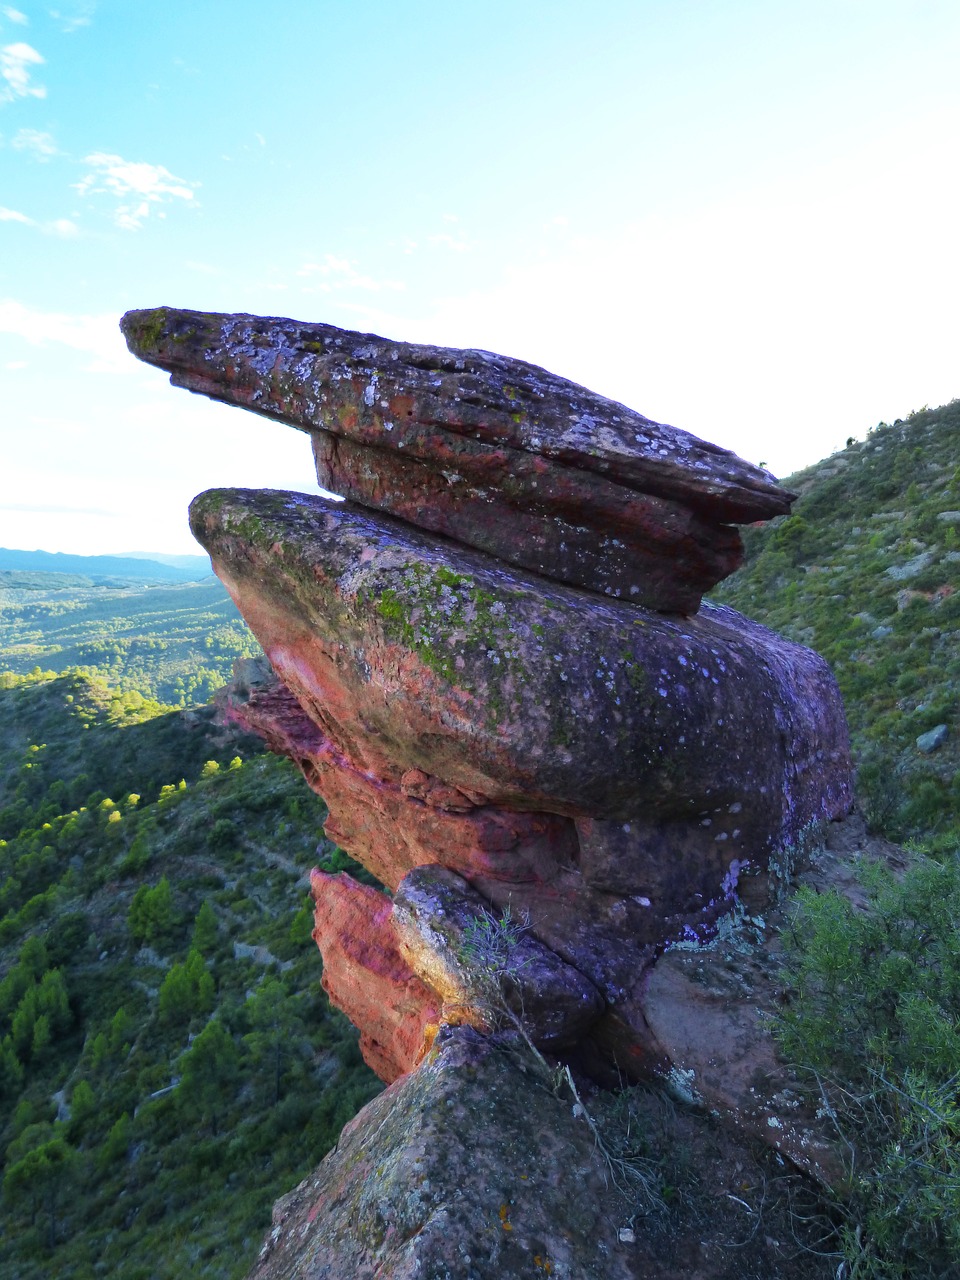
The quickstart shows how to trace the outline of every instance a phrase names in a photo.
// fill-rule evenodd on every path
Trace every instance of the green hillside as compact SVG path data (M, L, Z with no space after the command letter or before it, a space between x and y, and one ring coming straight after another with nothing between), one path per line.
M864 440L782 482L799 495L791 516L745 531L746 566L715 590L713 598L820 652L832 665L844 697L859 771L859 793L872 826L896 839L925 840L930 847L955 848L960 841L960 736L956 722L960 689L960 400L937 409L924 409L893 425L881 424ZM916 740L940 726L940 746Z
M127 1280L241 1277L248 1272L268 1226L271 1203L315 1166L347 1120L380 1086L359 1059L354 1031L323 997L305 877L312 864L350 865L321 833L325 810L291 765L259 751L259 743L218 725L206 702L238 658L259 650L218 582L110 589L10 571L0 587L0 825L0 1280L92 1280L105 1274ZM940 855L960 845L960 743L956 721L960 675L960 402L887 426L784 483L800 494L791 517L745 531L747 562L713 597L824 653L844 693L859 767L861 800L873 827ZM795 959L805 996L791 1007L795 1057L830 1088L855 1078L855 1063L841 1080L833 1040L804 1033L804 1002L825 990L860 1018L871 979L881 1030L874 1040L852 1031L845 1038L869 1052L857 1097L898 1120L863 1139L867 1173L848 1200L828 1207L854 1233L842 1248L864 1277L939 1275L916 1260L942 1247L937 1224L957 1217L953 1128L937 1150L938 1168L908 1193L894 1177L922 1071L931 1026L942 1027L932 1090L957 1076L955 962L941 964L927 943L930 901L906 913L911 939L899 944L894 987L872 933L864 944L863 968L845 978L837 964L837 932L828 895L812 905L796 936L811 937L811 959ZM918 984L930 988L924 964L933 964L951 991L936 998L937 1019L909 1029L899 1007L905 960L916 940ZM875 1085L875 1073L898 1070L890 1044L917 1050L896 1080L897 1104ZM930 1219L901 1270L897 1272L903 1213ZM935 902L955 902L955 859L933 867ZM810 1019L813 1027L840 1025L833 1006ZM916 740L940 726L943 740L927 751ZM837 1112L859 1143L863 1124ZM847 939L857 922L836 916ZM901 927L891 906L882 927Z
M134 691L175 707L203 703L229 678L233 660L261 651L217 578L181 585L114 588L90 586L47 586L42 575L23 575L33 582L9 584L14 575L8 573L6 583L0 579L0 669L22 674L38 669L60 673L75 667L103 677L120 690Z
M355 1032L322 995L306 876L313 864L346 864L321 833L325 810L290 764L268 755L248 755L251 743L213 725L209 712L173 712L78 673L58 677L0 677L0 1276L5 1280L79 1280L107 1274L131 1280L242 1276L249 1269L268 1224L272 1201L314 1167L350 1116L381 1086L359 1059Z

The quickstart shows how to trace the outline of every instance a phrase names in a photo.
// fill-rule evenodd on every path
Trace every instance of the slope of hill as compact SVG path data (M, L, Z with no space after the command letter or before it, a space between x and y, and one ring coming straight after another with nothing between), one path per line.
M924 838L935 847L954 847L960 840L960 735L956 721L960 691L960 400L937 409L924 409L893 425L881 424L862 443L852 442L842 451L783 482L800 495L790 516L746 531L747 560L743 569L716 589L712 597L817 650L831 662L844 696L859 773L859 791L867 816L875 828L895 838Z
M216 726L208 707L175 713L161 703L203 701L227 677L233 659L258 650L217 582L121 589L48 583L42 571L10 570L34 578L0 593L0 748L0 1280L88 1280L104 1273L130 1280L244 1276L267 1226L272 1199L314 1167L345 1121L379 1086L358 1060L354 1032L323 998L303 874L318 860L335 870L349 861L322 836L323 809L291 767ZM824 654L834 667L847 703L865 808L875 828L943 850L960 842L960 648L960 402L887 426L786 482L801 495L791 516L746 532L748 563L713 595ZM916 739L942 725L938 747L924 750Z
M175 713L75 673L58 678L4 676L0 696L0 1178L0 1278L84 1280L104 1273L134 1280L245 1275L268 1224L272 1201L314 1166L347 1120L381 1086L359 1059L354 1030L327 1003L319 984L322 962L310 939L312 919L305 875L318 860L333 869L348 863L321 832L326 810L285 760L248 753L250 742L212 724L208 711Z
M257 655L260 650L220 582L211 576L200 582L159 586L131 586L119 588L69 586L52 589L10 590L0 579L0 668L21 674L40 668L58 673L74 667L105 677L115 687L177 706L206 702L229 676L234 658Z

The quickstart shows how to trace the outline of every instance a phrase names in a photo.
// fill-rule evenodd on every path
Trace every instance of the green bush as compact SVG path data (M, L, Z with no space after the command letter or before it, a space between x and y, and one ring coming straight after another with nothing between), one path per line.
M885 867L865 864L860 875L868 894L868 909L862 912L837 893L799 895L793 940L787 953L786 976L795 995L779 1019L777 1035L786 1056L803 1069L828 1116L834 1117L851 1157L840 1203L845 1222L843 1240L850 1276L863 1280L935 1280L960 1274L960 879L960 862L954 855L942 863L920 862L899 883Z

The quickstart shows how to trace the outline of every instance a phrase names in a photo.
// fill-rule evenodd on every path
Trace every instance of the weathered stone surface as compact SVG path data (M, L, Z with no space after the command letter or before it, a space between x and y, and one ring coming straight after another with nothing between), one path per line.
M500 1009L521 1021L534 1043L547 1049L574 1043L602 1013L606 1003L594 985L519 925L523 918L514 913L492 913L488 902L459 876L440 865L415 868L404 878L394 899L391 920L405 958L424 983L444 999L443 1020L496 1027L501 1020ZM459 1010L476 1009L477 1018L460 1016Z
M438 862L460 873L495 907L528 914L534 935L599 989L609 1007L589 1037L631 1077L669 1068L670 1058L648 1026L644 1007L650 968L663 941L694 931L703 936L745 889L762 905L768 856L797 841L809 823L845 812L851 795L845 724L833 681L821 659L724 610L705 609L697 619L672 620L620 602L604 601L506 569L480 554L432 545L426 535L347 505L293 495L225 491L203 496L193 507L194 527L285 684L259 687L233 713L293 757L332 808L327 830L395 890L414 867ZM415 1029L434 1020L421 998ZM389 1069L420 1051L406 1043ZM383 1073L381 1048L368 1059Z
M325 825L326 833L366 866L380 881L394 891L411 867L440 862L467 877L506 881L510 885L523 881L542 883L554 880L560 867L573 863L578 842L572 821L554 814L519 812L482 803L482 796L470 801L458 790L410 769L396 782L356 768L304 712L300 704L268 666L252 685L235 680L216 695L222 710L230 719L263 738L271 749L294 760L332 812ZM440 798L456 807L438 808Z
M666 1079L674 1091L757 1135L824 1179L835 1154L796 1098L760 1014L775 1007L773 945L742 930L762 931L785 876L784 852L816 824L848 811L852 787L845 721L834 681L822 659L725 609L700 604L701 593L738 564L741 542L729 523L786 513L792 500L759 468L533 367L486 353L411 346L313 324L163 310L128 314L123 325L132 351L172 372L172 382L309 431L321 482L363 506L285 493L215 490L194 501L191 526L269 657L275 676L246 663L220 707L295 761L331 809L326 829L394 893L314 872L315 928L328 994L359 1025L365 1059L393 1087L346 1129L338 1149L281 1207L254 1280L335 1277L650 1277L739 1277L742 1258L701 1271L702 1251L674 1268L638 1246L635 1219L615 1193L570 1071L566 1103L543 1053L558 1050L597 1080Z
M388 1083L415 1067L429 1049L439 1024L468 1025L487 1031L522 1024L533 1042L547 1049L572 1044L601 1014L606 1004L596 987L532 936L524 936L506 953L494 955L486 927L501 918L490 913L487 901L456 874L440 866L418 867L402 882L395 899L342 873L331 875L314 869L310 881L316 906L314 937L324 958L323 986L332 1001L361 1029L360 1047L367 1064ZM492 973L490 960L503 959L503 973ZM495 933L492 944L495 949L502 936Z
M202 495L192 506L192 527L286 686L355 770L403 789L403 779L424 775L458 791L457 811L471 804L559 814L578 820L578 870L586 883L650 901L659 915L705 903L747 862L762 862L775 847L793 843L811 820L835 817L849 807L851 792L845 721L833 678L822 659L726 609L705 606L697 618L672 619L554 585L448 543L441 548L420 531L351 506L296 494L225 490Z
M372 887L360 884L346 873L331 875L315 870L310 880L316 906L314 937L324 957L323 986L334 1005L343 1010L361 1030L360 1047L366 1062L387 1083L414 1068L428 1048L440 1019L440 1000L417 977L402 954L390 923L391 899Z
M696 1113L635 1089L627 1098L585 1094L587 1106L609 1149L644 1150L651 1197L622 1171L613 1176L583 1112L563 1086L558 1097L529 1067L523 1056L464 1028L442 1030L425 1062L368 1105L344 1130L335 1149L299 1187L275 1203L272 1226L249 1280L529 1280L787 1280L825 1280L821 1219L805 1226L803 1190L775 1158ZM658 1172L673 1192L669 1207L656 1208Z
M439 863L464 875L494 908L528 915L536 936L615 999L640 978L664 936L713 918L726 901L705 912L700 901L692 901L691 910L670 918L651 910L651 903L590 887L577 867L577 836L574 821L550 813L525 813L485 804L465 814L431 808L392 783L353 768L332 746L269 667L251 683L247 676L217 693L221 709L232 720L265 739L270 748L295 760L309 782L333 809L324 829L393 891L413 867Z
M121 325L133 354L170 371L173 384L276 418L312 433L319 483L341 495L561 581L673 612L695 612L703 592L737 567L743 554L739 537L729 524L786 513L792 500L766 472L713 445L641 415L532 365L489 353L421 346L285 319L158 309L128 313Z
M648 1261L617 1237L631 1210L610 1184L609 1173L587 1124L572 1117L570 1108L489 1041L464 1028L443 1032L427 1062L374 1100L344 1129L337 1147L311 1177L275 1207L274 1226L249 1280L360 1280L447 1277L469 1280L512 1280L547 1274L558 1280L629 1280L651 1274Z
M756 916L744 911L730 920L715 938L700 945L692 940L668 947L647 973L644 984L616 1013L633 1044L640 1041L653 1075L665 1079L676 1094L723 1116L728 1123L778 1149L796 1165L826 1184L836 1186L842 1177L845 1156L830 1120L821 1109L810 1106L794 1072L778 1055L771 1028L783 998L783 936L790 927L793 892L801 885L820 893L839 892L864 909L867 900L857 870L862 862L879 861L900 875L906 866L902 849L880 838L867 836L862 819L855 815L826 828L823 841L803 855L795 876L785 878L783 900ZM620 1059L629 1066L630 1058L621 1052ZM605 1032L614 1041L613 1027Z
M947 724L939 724L929 731L916 737L916 747L923 754L932 754L946 741L949 735L949 730Z

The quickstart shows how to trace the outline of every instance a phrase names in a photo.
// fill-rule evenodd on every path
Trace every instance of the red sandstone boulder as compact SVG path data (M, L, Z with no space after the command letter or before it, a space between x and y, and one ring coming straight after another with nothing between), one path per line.
M725 450L620 405L527 363L494 354L407 344L323 325L272 318L159 309L127 313L121 325L132 353L171 372L172 383L310 431L322 487L557 580L672 612L696 612L702 593L735 569L743 556L739 536L729 524L785 514L792 499L767 473Z
M621 1231L638 1211L633 1199L618 1192L589 1125L506 1052L468 1028L445 1029L425 1063L371 1102L345 1127L336 1148L310 1177L275 1206L273 1229L248 1280L408 1280L446 1277L469 1280L522 1280L539 1275L581 1280L679 1280L680 1271L657 1265L657 1240L645 1248L621 1240Z
M192 527L283 681L341 759L355 796L349 817L338 815L336 798L326 797L342 830L363 823L356 800L373 789L399 814L407 804L418 820L395 824L402 831L429 830L433 815L475 827L487 809L559 815L575 824L552 833L554 862L572 868L586 887L613 895L658 918L701 910L731 894L747 865L756 871L775 849L794 843L810 822L838 816L849 808L851 778L845 721L835 682L822 659L726 609L705 607L696 618L674 619L552 584L451 544L440 545L416 529L346 504L296 494L225 490L204 494L192 504ZM530 868L537 835L527 832L523 862Z

